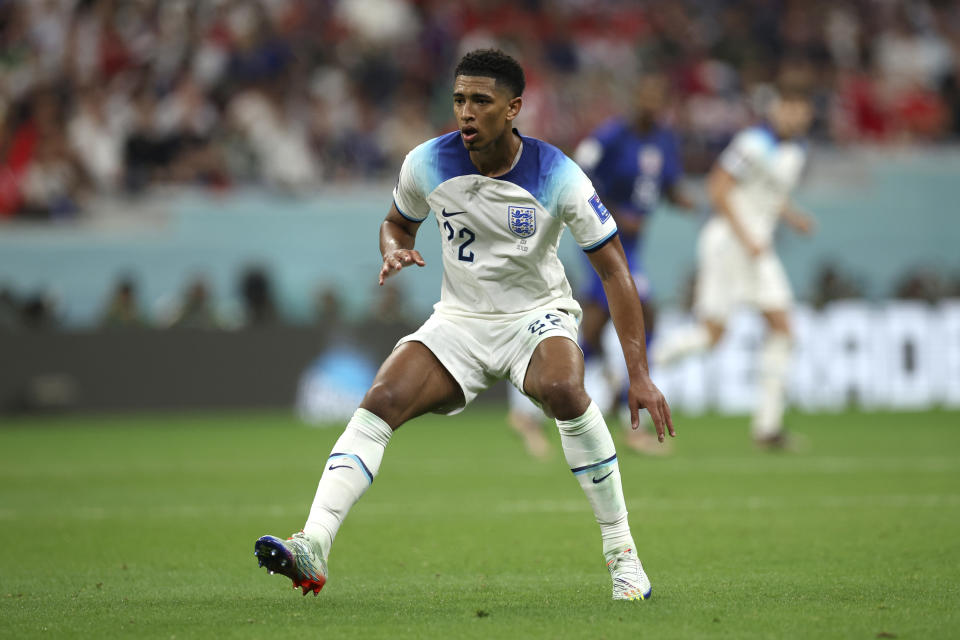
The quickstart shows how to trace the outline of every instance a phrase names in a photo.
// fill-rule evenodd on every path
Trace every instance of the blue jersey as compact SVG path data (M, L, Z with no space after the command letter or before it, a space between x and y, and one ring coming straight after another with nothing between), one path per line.
M615 217L621 219L631 216L644 217L655 209L663 192L671 188L682 176L682 166L677 139L671 130L658 125L645 133L639 133L624 119L614 119L602 125L579 144L574 157L592 181L598 193ZM648 289L643 273L640 240L639 234L625 233L621 228L620 237L642 299L646 297ZM606 298L599 278L594 275L587 286L586 294L592 300L606 306Z
M672 131L659 125L642 135L620 118L603 124L579 145L574 157L592 181L598 193L615 217L644 216L656 209L662 192L672 187L682 177L682 167L677 140ZM629 258L639 244L637 236L630 237L621 230L620 237Z

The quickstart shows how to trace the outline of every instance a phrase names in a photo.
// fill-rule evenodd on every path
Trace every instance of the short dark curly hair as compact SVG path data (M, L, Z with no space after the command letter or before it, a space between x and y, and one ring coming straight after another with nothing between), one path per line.
M462 75L490 77L494 79L498 85L503 85L512 93L514 97L521 96L525 88L525 79L523 70L514 58L498 49L478 49L465 54L457 65L454 75L455 78Z

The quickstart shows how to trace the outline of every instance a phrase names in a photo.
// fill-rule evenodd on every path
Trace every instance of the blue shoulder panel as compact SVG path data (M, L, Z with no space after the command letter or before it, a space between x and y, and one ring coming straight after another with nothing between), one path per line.
M462 143L459 130L424 142L410 152L411 160L415 169L416 180L421 191L425 196L433 191L442 183L452 178L477 172L470 159Z
M522 136L523 150L517 165L499 179L516 184L531 194L551 215L556 216L559 197L563 187L580 178L580 168L557 148L534 138ZM479 174L463 144L459 130L430 140L415 148L411 153L416 167L419 186L424 194L432 193L441 183L460 176Z
M517 165L500 179L514 183L527 191L555 218L558 214L558 201L563 188L573 181L581 178L581 171L576 163L555 147L535 138L521 136L523 143L523 152Z

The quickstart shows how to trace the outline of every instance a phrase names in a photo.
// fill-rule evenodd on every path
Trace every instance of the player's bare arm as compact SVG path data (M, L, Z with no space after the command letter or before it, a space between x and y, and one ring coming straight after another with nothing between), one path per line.
M718 213L727 219L735 235L751 256L757 257L767 251L769 247L762 245L751 239L739 218L730 206L729 197L737 182L735 177L729 172L716 164L711 170L707 180L707 189L711 204Z
M786 224L799 233L806 235L812 234L816 228L816 221L811 215L798 208L792 200L788 200L787 204L785 205L781 214L781 218Z
M383 264L379 274L379 285L383 285L387 277L407 266L414 264L421 267L425 266L425 262L420 253L414 249L416 235L421 223L409 220L402 215L393 204L380 228L380 248L383 259Z
M628 397L632 428L639 428L639 408L646 408L651 415L660 441L664 440L666 431L672 437L676 436L668 404L663 395L650 379L646 354L645 335L642 306L619 239L615 237L612 241L588 255L603 284L609 303L611 317L621 343L630 378Z

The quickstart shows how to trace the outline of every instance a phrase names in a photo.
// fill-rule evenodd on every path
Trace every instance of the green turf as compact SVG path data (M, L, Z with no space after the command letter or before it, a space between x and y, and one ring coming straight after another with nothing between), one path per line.
M322 465L340 429L312 429L280 414L36 419L6 421L0 439L0 637L261 637L454 638L470 637L669 638L956 638L960 624L960 413L795 415L790 422L812 442L808 453L781 456L752 450L743 418L680 418L674 457L650 460L622 454L621 466L634 534L655 589L646 603L612 603L596 526L583 495L556 448L552 462L530 462L497 411L472 408L458 418L423 417L397 432L377 480L343 526L331 557L331 579L318 598L292 591L286 579L257 569L252 543L261 533L288 534L302 526Z

